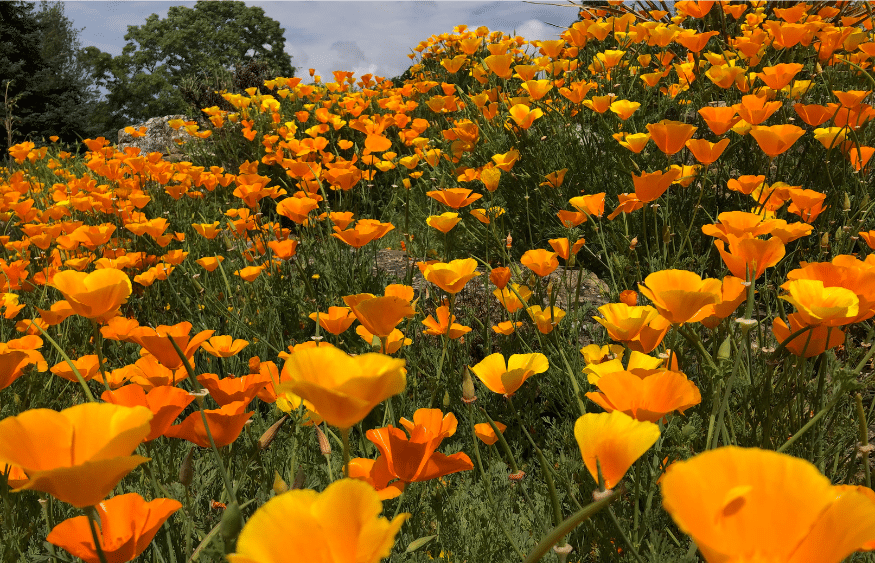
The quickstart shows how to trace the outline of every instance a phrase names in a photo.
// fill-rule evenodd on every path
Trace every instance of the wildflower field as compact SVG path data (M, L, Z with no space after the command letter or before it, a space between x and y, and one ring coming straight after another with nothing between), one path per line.
M181 163L91 138L83 155L50 140L15 144L0 175L0 286L0 562L221 561L235 563L425 561L829 562L874 560L875 518L869 443L875 403L875 219L873 106L875 41L872 6L858 2L725 2L682 0L670 7L655 3L581 5L579 20L553 40L536 41L463 26L415 45L411 69L396 80L338 71L331 77L277 77L244 93L223 93L227 106L204 108L200 119L170 121L188 134Z

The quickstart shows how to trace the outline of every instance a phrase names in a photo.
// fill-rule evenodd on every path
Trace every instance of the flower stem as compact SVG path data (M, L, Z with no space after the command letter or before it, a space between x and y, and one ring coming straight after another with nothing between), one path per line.
M343 447L343 465L344 477L349 477L350 455L350 444L349 440L350 428L341 428L340 430Z

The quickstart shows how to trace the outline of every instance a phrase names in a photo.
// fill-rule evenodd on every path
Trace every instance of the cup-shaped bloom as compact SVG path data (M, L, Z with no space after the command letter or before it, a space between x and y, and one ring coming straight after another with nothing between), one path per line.
M421 322L428 328L424 332L424 334L440 336L446 336L451 339L456 339L471 331L471 328L455 322L456 316L452 314L452 324L450 320L449 306L442 306L437 308L436 313L437 318L431 315Z
M855 489L834 486L808 461L771 451L733 447L723 447L671 465L661 481L664 507L683 531L691 536L708 562L747 561L837 563L875 537L875 502Z
M803 65L798 63L783 63L768 67L763 67L762 72L757 73L757 77L769 86L772 90L780 90L787 86L803 68Z
M258 373L253 373L238 377L230 377L220 378L216 373L204 373L196 377L198 380L220 406L224 406L241 400L247 404L271 382L270 373Z
M729 144L729 139L726 138L716 143L712 143L704 139L691 139L687 141L686 146L691 152L698 162L702 164L712 164L718 159Z
M737 123L742 119L737 114L736 110L733 106L717 107L709 107L700 108L698 112L715 135L723 135Z
M176 511L182 507L181 503L173 499L161 498L146 502L137 492L119 495L100 503L96 507L100 523L98 538L107 563L121 563L132 561L146 549L164 522ZM52 529L46 540L88 563L99 563L100 559L95 546L87 516L77 516L63 521Z
M293 221L298 224L302 224L307 221L308 216L310 212L318 208L318 202L314 199L307 197L297 198L299 197L287 197L280 202L276 208L277 213Z
M655 124L648 124L647 127L653 141L661 151L667 155L672 155L678 152L684 148L686 142L691 138L697 127L676 121L666 120L662 120Z
M539 330L543 334L549 334L558 324L562 320L566 314L563 310L557 307L551 307L543 308L538 305L527 307L526 311Z
M492 427L489 423L479 423L474 426L474 430L475 436L487 445L492 445L498 441L498 436ZM495 425L502 434L503 434L506 428L506 425L500 422L495 421Z
M572 245L567 237L556 239L550 239L548 242L558 256L564 260L568 261L570 258L575 256L585 243L585 239L581 238L579 239Z
M467 282L474 277L481 274L475 271L478 263L472 258L454 260L448 263L434 263L429 265L424 269L423 274L426 280L436 285L448 293L455 294L462 290Z
M473 193L473 190L462 188L453 188L449 189L429 191L426 195L444 204L453 209L457 209L469 205L483 196L479 194Z
M527 286L514 283L511 288L497 289L492 292L509 313L513 313L520 309L525 308L529 299L533 293Z
M728 243L728 250L722 240L715 240L714 243L723 261L735 277L752 281L762 276L767 268L775 266L785 255L785 245L781 239L774 236L766 240L755 238L751 235L737 237L731 234L727 234Z
M766 155L773 158L787 151L805 132L805 130L797 126L790 124L767 126L755 126L751 128L750 133L755 140Z
M711 329L716 328L722 320L730 316L738 307L742 303L746 300L748 293L748 289L745 285L745 280L734 276L725 276L722 283L722 296L720 302L706 307L712 312L700 321L703 325Z
M700 276L692 272L681 270L664 270L648 275L645 279L645 285L639 285L639 291L650 300L662 316L675 325L687 322L695 322L706 316L710 311L702 310L708 305L720 302L722 295L722 285L721 280L708 278L703 280Z
M648 353L658 346L667 332L670 323L665 320L653 306L630 306L624 303L612 303L601 306L598 310L602 317L594 317L607 331L611 339L622 343L639 352Z
M429 216L426 220L427 225L432 227L445 234L449 233L458 223L460 220L458 213L450 212L439 215Z
M80 508L95 505L105 498L126 474L149 458L129 455L149 433L152 414L146 407L127 407L102 403L87 403L74 406L59 412L47 409L31 409L17 416L0 420L0 459L23 470L29 478L28 482L17 490L29 489L43 491L62 501Z
M236 355L250 343L242 339L234 339L229 335L212 336L211 338L201 344L202 349L212 356L220 358L228 358Z
M783 105L778 101L770 102L764 97L753 95L746 95L742 97L742 102L733 106L744 121L752 125L759 125L765 121Z
M0 343L0 390L7 387L24 374L27 366L34 365L38 371L44 372L47 368L47 362L37 348L41 347L43 343L42 339L35 335L29 335L22 338L11 340L5 343Z
M289 561L377 563L390 555L396 534L409 514L398 515L391 521L380 516L382 505L379 496L369 484L353 479L343 479L334 482L321 493L308 489L296 489L272 498L255 512L243 528L237 540L236 552L227 556L229 563L285 563ZM290 546L295 557L290 559Z
M356 319L355 316L349 307L337 307L333 306L329 308L327 313L310 313L309 318L318 322L322 329L334 335L338 335L346 331Z
M517 104L509 109L509 115L516 123L520 128L525 130L529 129L535 120L543 116L543 110L536 108L533 110L528 106L524 104Z
M76 314L99 322L103 322L116 315L120 306L125 303L132 291L132 285L129 277L121 270L107 268L88 273L67 270L56 273L53 278L51 284L62 293L65 299Z
M598 472L600 468L607 489L613 489L633 463L651 447L659 438L660 434L659 428L655 423L636 420L619 411L608 413L588 413L577 419L574 429L575 438L580 448L584 463L594 480L598 481Z
M361 324L372 334L380 338L388 337L394 331L396 326L405 318L414 316L415 312L408 299L394 295L389 295L378 297L368 293L342 297L344 301Z
M506 267L498 267L492 269L489 275L490 280L499 290L503 290L507 285L511 278L511 270ZM875 237L875 231L873 231L873 237Z
M583 371L587 376L588 382L593 385L598 385L599 380L603 377L616 372L623 371L629 371L644 376L654 373L662 367L666 363L663 359L650 356L640 352L632 351L625 367L622 360L622 348L619 352L619 357L616 357L596 363L588 363Z
M447 456L436 451L444 439L453 435L458 427L455 415L451 413L445 415L438 409L422 409L416 410L412 421L402 418L401 423L409 434L409 438L401 429L391 426L367 431L366 436L368 440L375 444L386 464L390 474L404 482L419 482L433 479L461 471L473 469L473 465L469 457L462 452ZM381 463L379 458L376 463Z
M289 381L280 385L277 392L288 390L313 404L319 413L329 424L342 428L349 428L363 419L378 404L387 398L401 392L406 385L405 361L380 354L365 354L352 357L339 349L318 347L296 351L285 361L284 372L289 376Z
M807 326L800 318L798 313L788 314L789 326L781 318L776 318L773 322L773 333L779 344L785 344L786 348L794 355L807 358L813 357L844 343L847 334L839 328L822 325L812 326L810 331L800 334L788 342L788 338L794 333Z
M654 372L650 370L634 370L609 373L599 378L596 384L600 392L589 392L586 396L609 412L618 410L638 420L657 422L670 412L677 410L682 413L688 408L701 403L701 395L696 385L687 378L685 374L676 371L660 370Z
M614 113L622 120L624 121L630 118L641 105L639 102L634 102L627 100L618 100L610 103L609 109Z
M143 441L151 441L162 435L172 424L180 413L194 400L194 396L182 389L170 386L163 386L157 387L146 393L141 386L134 384L121 387L113 391L105 391L100 398L108 403L129 407L140 406L148 408L153 414L150 424L150 431Z
M201 344L213 334L214 330L203 330L192 337L188 336L192 326L190 322L183 322L172 326L160 325L155 329L148 327L141 326L131 331L129 335L130 340L140 345L156 358L162 365L171 370L176 370L183 366L183 362L170 341L171 337L184 354L190 361L196 351L200 348Z
M549 363L545 355L540 353L520 354L511 355L507 362L501 353L494 353L484 359L470 369L490 391L502 394L507 397L514 394L530 376L545 372L549 367Z
M373 487L381 501L396 498L401 495L408 483L397 479L389 470L386 458L381 456L376 460L365 458L354 458L349 461L349 478L366 482Z
M558 258L558 254L544 249L533 249L525 252L520 259L521 263L540 277L546 277L555 270L559 265Z
M681 174L681 171L677 169L671 169L664 173L660 171L649 173L645 172L638 176L633 175L633 182L635 190L635 195L638 200L645 203L654 201L660 197Z
M245 411L249 401L237 401L225 405L218 409L204 411L210 432L217 447L221 448L230 444L236 440L242 430L245 423L254 413ZM194 412L185 418L182 423L169 427L163 434L168 437L184 439L206 449L211 446L201 412Z
M859 311L859 298L852 290L842 287L825 287L823 281L808 279L796 279L785 283L781 287L788 292L778 298L788 301L796 308L799 321L805 326L814 326L821 325L833 327L848 324L854 321Z

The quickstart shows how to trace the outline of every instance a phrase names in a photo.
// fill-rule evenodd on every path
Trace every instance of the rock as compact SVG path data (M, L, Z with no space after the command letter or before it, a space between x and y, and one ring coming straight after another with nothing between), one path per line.
M140 147L142 156L152 152L159 152L164 155L164 159L173 162L177 162L184 159L184 152L176 140L181 139L187 141L193 138L183 127L176 131L168 125L168 121L175 119L190 120L185 115L172 115L152 118L143 123L133 125L134 129L147 128L145 136L136 138L121 129L118 133L118 148L123 151L126 146Z

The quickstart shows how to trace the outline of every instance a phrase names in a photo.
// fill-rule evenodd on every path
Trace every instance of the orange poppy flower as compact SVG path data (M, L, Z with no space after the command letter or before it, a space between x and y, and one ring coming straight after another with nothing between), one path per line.
M714 243L724 262L734 276L748 281L752 281L762 276L766 269L774 266L785 256L785 245L781 239L774 236L767 240L756 238L749 234L738 238L732 234L727 234L728 246L721 240L715 240Z
M611 94L607 95L601 96L594 96L590 99L584 100L581 104L597 113L602 114L609 110L612 102L616 96Z
M859 311L860 299L852 290L842 287L827 287L822 280L808 279L797 279L786 282L780 287L788 293L778 297L789 302L796 307L799 322L804 326L817 326L822 325L832 327L845 325L855 321Z
M527 307L526 311L539 330L543 334L549 334L558 324L562 320L566 314L563 310L557 307L551 307L543 308L538 305Z
M824 106L816 104L806 104L795 103L793 108L797 115L807 124L813 127L816 127L830 120L835 112Z
M211 272L218 268L220 262L224 261L224 256L216 256L214 257L207 257L201 258L195 261L199 265L209 272Z
M547 357L540 353L522 354L514 354L505 362L504 356L500 353L495 353L488 356L470 369L481 381L485 386L493 392L502 394L507 397L514 394L530 376L548 371L549 365Z
M834 486L808 461L775 452L753 448L722 447L670 465L661 482L664 507L683 531L691 536L707 562L756 560L777 562L810 561L838 563L875 537L875 501L854 489Z
M640 176L632 175L633 182L635 189L635 194L638 201L645 203L654 201L664 194L669 187L681 174L680 169L671 169L666 172L658 171L649 173L644 171Z
M722 320L730 316L738 307L742 303L746 301L748 293L748 289L745 285L745 280L734 276L725 276L722 283L722 294L720 302L706 307L712 312L699 321L706 327L712 329L716 328Z
M382 338L388 337L403 319L413 317L415 312L408 299L394 295L388 295L381 297L376 297L369 293L342 297L344 301L361 324L372 334Z
M533 249L525 252L520 259L521 263L540 277L546 277L555 270L559 265L558 258L558 254L544 249Z
M588 216L601 217L604 213L605 205L604 200L606 193L601 193L579 196L570 199L569 203L579 211L584 213Z
M307 197L287 197L280 202L276 208L277 213L293 221L298 224L302 224L306 221L310 212L318 208L318 202L314 199Z
M130 454L150 432L151 411L144 407L126 407L102 403L87 403L74 406L59 412L47 409L32 409L0 421L0 459L23 470L30 479L19 490L25 489L43 491L62 501L80 508L96 505L108 495L122 478L134 468L149 459Z
M698 162L702 164L712 164L718 159L729 144L729 139L725 138L717 143L712 143L704 139L691 139L687 141L686 146L691 152Z
M594 480L598 482L600 469L606 489L613 489L635 461L645 453L660 437L659 427L651 422L636 420L619 411L608 413L588 413L577 419L574 429L575 438L580 448L584 463Z
M600 306L598 310L602 317L592 317L606 329L611 339L622 343L634 351L649 353L661 343L670 326L670 322L661 316L657 310L650 306L633 306L623 303L612 303Z
M194 400L194 396L182 389L170 386L164 386L156 387L146 393L141 386L134 384L121 387L112 391L104 391L100 398L108 403L128 407L142 406L147 408L154 414L150 422L150 432L142 441L151 441L162 435L172 424L180 413Z
M469 205L483 196L475 193L471 190L463 188L451 188L451 189L428 191L426 195L444 204L453 209L457 209Z
M797 313L788 314L789 326L782 318L775 318L772 326L774 336L779 344L785 344L786 348L794 355L807 358L817 356L825 351L836 347L845 343L846 333L837 327L829 327L825 325L814 326L810 331L802 333L788 342L789 337L794 333L809 325L804 322L804 318Z
M639 102L634 102L627 100L618 100L612 102L609 107L610 110L617 115L620 119L624 121L630 118L641 105Z
M458 213L449 212L439 215L429 216L426 220L427 225L432 227L445 234L446 234L456 226L460 220Z
M520 154L516 149L512 149L506 153L493 155L492 159L495 164L496 168L508 172L512 169L516 162L519 160ZM483 177L483 173L481 173L481 180Z
M622 132L612 135L612 136L620 145L636 154L640 154L650 140L650 136L649 133L639 133L631 134Z
M625 290L620 293L619 297L620 301L628 306L633 307L637 306L638 300L638 293L633 290Z
M532 294L531 290L527 286L514 283L511 285L512 289L507 288L494 290L493 293L499 301L509 313L513 313L527 306L527 303Z
M717 107L709 107L700 108L698 112L715 135L723 135L742 119L737 114L736 110L733 106Z
M414 412L413 421L402 418L400 422L408 432L410 438L399 428L391 426L367 431L366 436L377 448L381 455L375 464L385 463L389 473L395 478L408 483L426 481L454 473L474 469L470 459L465 453L461 452L447 456L436 451L443 440L455 434L457 427L455 414L449 413L444 416L440 409L421 408Z
M200 348L202 342L209 338L215 332L211 330L203 330L192 337L188 336L193 324L187 322L183 322L172 326L160 325L155 329L148 327L141 326L131 331L129 336L130 340L138 344L147 350L164 366L171 370L176 370L183 366L183 363L170 341L171 336L190 362L195 352Z
M507 285L511 278L511 272L509 268L505 267L498 267L492 269L489 276L490 281L500 290L503 290Z
M237 377L230 375L222 379L215 373L204 373L196 377L218 405L223 406L235 402L242 401L248 404L270 381L269 375L260 372Z
M533 110L528 106L524 104L516 104L509 109L509 115L520 128L524 130L528 130L537 118L538 119L543 116L543 110L536 108Z
M317 321L322 329L334 335L338 335L346 331L352 324L357 319L349 307L337 307L333 306L329 308L327 313L310 313L309 318L314 321Z
M224 405L218 409L203 411L215 444L219 448L229 445L236 440L242 430L245 423L255 413L245 412L249 401L236 401ZM183 439L204 448L211 447L201 412L194 412L187 416L180 424L169 427L164 433L166 437Z
M560 239L550 239L548 242L558 256L567 261L572 257L575 256L585 243L584 238L578 239L572 246L567 238L562 238Z
M757 77L765 83L772 89L777 91L782 89L790 83L803 68L803 65L798 63L783 63L768 67L763 67L761 72L757 72Z
M805 133L804 129L791 124L785 124L768 127L762 126L755 126L751 128L750 133L754 138L764 153L773 158L785 152Z
M296 249L299 241L292 239L285 239L287 240L280 241L274 240L267 243L269 248L273 251L274 257L283 260L288 260L296 255Z
M401 495L407 484L406 482L399 480L389 472L385 457L381 457L376 460L364 458L354 458L350 460L349 467L349 478L354 479L368 483L377 493L380 500L386 500L396 498Z
M773 114L782 107L782 103L778 101L770 102L766 98L755 95L746 95L742 97L742 102L733 106L743 120L752 125L758 125L764 122Z
M98 357L95 353L94 355L87 355L71 361L85 381L91 380L99 371L99 366ZM52 367L50 371L54 374L69 381L79 382L72 368L68 365L66 361L62 361Z
M35 365L38 371L44 372L48 367L43 355L35 349L43 345L42 339L35 335L29 335L19 339L11 340L6 343L0 343L0 390L4 389L10 385L17 379L25 374L28 366Z
M226 556L230 563L282 563L289 560L289 546L294 546L295 557L302 561L325 562L344 560L359 563L377 563L391 554L394 539L409 514L400 514L391 521L379 516L383 509L379 496L369 484L353 479L341 479L332 483L321 493L308 489L292 490L272 498L257 510L247 521L238 538L235 552Z
M377 337L366 329L364 326L360 325L356 327L355 331L367 344L371 346L373 351L383 354L392 355L399 351L401 347L412 343L411 339L405 337L404 333L398 329L394 329L389 335L384 338Z
M248 346L249 342L241 339L235 339L228 335L222 335L220 336L213 336L201 344L201 348L209 354L215 357L222 358L227 358L237 355L244 348Z
M95 506L100 521L98 541L107 563L120 563L134 560L147 548L162 525L171 515L182 507L181 503L173 499L161 498L146 502L137 492L118 495ZM63 549L88 563L99 563L100 559L93 538L87 516L77 516L66 520L55 526L47 536L46 541Z
M423 333L425 334L439 336L447 336L451 339L457 339L471 331L470 327L464 326L455 322L456 316L452 314L452 324L450 324L449 306L442 306L437 308L436 312L437 320L432 314L421 322L428 328Z
M492 445L498 441L498 437L492 427L489 423L479 423L474 426L474 430L475 436L487 445ZM503 434L507 426L501 422L495 421L495 425L502 434Z
M436 285L448 293L455 294L461 291L470 279L481 274L475 271L478 263L472 258L454 260L448 263L443 263L439 262L428 265L423 271L423 275L426 280Z
M352 357L334 347L320 347L297 350L286 361L283 371L288 374L289 382L280 384L277 389L278 393L287 390L312 403L326 422L341 428L349 428L362 420L375 406L389 397L402 392L406 384L405 361L378 354L365 354Z
M131 279L124 272L114 269L101 269L90 273L78 272L71 270L62 271L55 274L51 285L60 291L75 313L86 318L100 322L104 322L110 318L116 316L120 306L126 302L132 291Z
M585 394L588 398L609 412L618 410L638 420L653 422L657 422L670 412L676 410L683 413L686 409L701 403L701 395L695 384L688 380L687 376L681 372L664 370L626 370L603 374L596 382L599 392L592 392Z
M663 270L649 275L645 278L644 285L639 285L639 291L649 299L662 316L675 325L687 322L695 322L707 316L708 310L702 310L708 305L721 302L721 281L716 279L704 279L692 272L681 270Z
M354 248L358 249L375 240L382 238L385 234L394 229L394 225L390 223L382 223L378 221L362 219L358 221L354 227L343 230L336 226L332 228L336 231L331 235L341 240Z
M667 155L672 155L684 148L686 141L691 138L697 127L676 121L666 120L662 120L655 124L648 124L647 127L653 141L662 152Z

